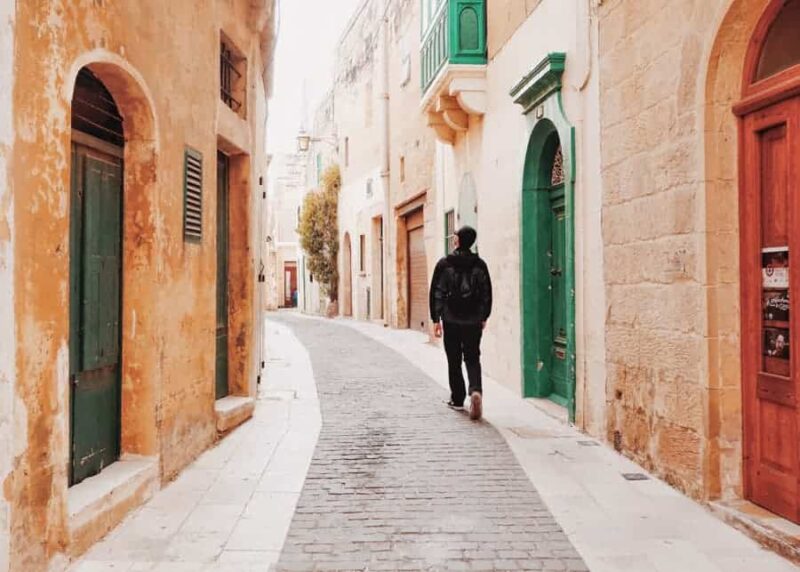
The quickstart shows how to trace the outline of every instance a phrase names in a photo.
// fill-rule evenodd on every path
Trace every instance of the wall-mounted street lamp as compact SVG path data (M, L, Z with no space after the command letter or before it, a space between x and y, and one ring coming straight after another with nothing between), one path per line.
M315 143L319 142L326 143L332 146L338 154L338 138L335 134L330 136L320 137L314 137L302 128L297 137L297 147L299 152L304 153L309 151L311 143Z

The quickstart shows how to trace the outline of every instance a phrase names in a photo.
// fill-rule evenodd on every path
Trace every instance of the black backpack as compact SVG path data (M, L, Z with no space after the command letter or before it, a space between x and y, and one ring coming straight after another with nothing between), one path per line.
M468 267L454 267L452 286L448 299L448 308L457 316L463 316L468 315L474 312L479 300L479 293L476 278L475 266Z

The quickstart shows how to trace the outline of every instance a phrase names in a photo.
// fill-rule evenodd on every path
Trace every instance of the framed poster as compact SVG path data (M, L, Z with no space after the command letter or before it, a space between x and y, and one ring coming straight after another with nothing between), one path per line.
M763 319L767 321L789 322L789 316L790 307L789 298L789 292L787 288L786 290L765 290L762 294L762 301Z
M784 328L769 328L764 328L764 354L769 357L787 360L790 358L790 347L789 330Z
M789 252L788 247L774 247L762 249L762 274L763 288L768 289L789 289Z

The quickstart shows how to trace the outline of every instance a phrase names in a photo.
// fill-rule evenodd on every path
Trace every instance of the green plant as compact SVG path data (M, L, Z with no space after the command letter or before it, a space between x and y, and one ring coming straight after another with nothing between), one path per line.
M299 232L302 246L308 257L308 268L321 285L324 293L333 302L338 301L338 254L339 248L338 225L338 201L341 182L340 170L337 164L324 170L321 189L310 193L305 197L300 219Z

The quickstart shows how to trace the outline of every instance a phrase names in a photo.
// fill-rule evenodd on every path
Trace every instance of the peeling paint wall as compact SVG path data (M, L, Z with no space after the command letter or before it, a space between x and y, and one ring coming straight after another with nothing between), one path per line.
M253 395L259 360L255 268L259 259L262 230L256 218L260 205L259 178L266 168L263 157L266 110L259 36L253 26L253 3L248 0L110 2L106 0L53 0L52 2L16 2L16 70L13 98L15 108L13 129L5 129L5 91L0 96L0 134L14 133L12 185L14 257L27 263L14 269L17 348L12 359L19 380L14 392L16 448L10 474L4 478L4 431L0 431L0 476L3 480L3 499L10 501L11 570L30 572L64 569L70 544L69 523L66 512L69 441L68 319L69 291L70 106L74 78L82 65L90 65L114 96L126 123L124 202L122 355L122 452L158 457L162 479L169 480L215 440L214 388L216 249L216 159L219 127L219 49L221 29L248 58L247 115L239 127L246 140L236 159L240 167L232 184L236 255L231 262L232 393ZM183 158L185 145L199 150L204 156L203 243L186 243L183 238ZM0 227L0 296L6 296L8 251ZM9 40L1 14L0 57ZM0 186L0 222L6 192ZM0 378L5 374L8 362L0 358ZM7 150L1 141L0 170ZM0 338L1 357L9 348ZM0 391L8 391L1 378Z
M14 260L14 231L13 208L11 193L11 174L9 170L14 134L12 93L14 61L14 34L15 8L13 2L0 3L0 483L4 482L10 470L14 454L14 425L13 412L15 400L15 320L13 286ZM10 522L9 504L0 487L0 572L8 572L10 564L9 530Z

